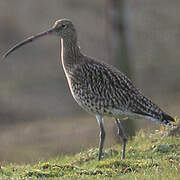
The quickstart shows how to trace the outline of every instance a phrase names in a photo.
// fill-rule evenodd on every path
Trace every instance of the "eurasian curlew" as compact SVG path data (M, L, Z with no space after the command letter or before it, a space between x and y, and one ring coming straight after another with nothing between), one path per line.
M77 35L76 30L73 24L70 20L66 19L62 19L55 22L52 28L46 31L30 37L21 42L17 44L6 52L3 57L6 57L12 52L16 49L38 38L42 37L46 35L53 34L57 36L61 41L61 59L64 71L73 97L80 106L87 111L96 116L100 129L100 135L99 152L98 159L100 160L102 156L102 152L105 138L105 133L103 120L102 116L109 116L114 117L116 123L118 128L118 133L121 137L123 142L123 147L122 158L125 158L126 145L127 139L122 125L120 119L122 115L129 116L137 116L152 120L158 122L167 126L171 125L170 121L174 121L174 119L163 111L155 104L141 93L134 85L124 74L114 67L111 66L94 58L89 57L83 54L77 44Z

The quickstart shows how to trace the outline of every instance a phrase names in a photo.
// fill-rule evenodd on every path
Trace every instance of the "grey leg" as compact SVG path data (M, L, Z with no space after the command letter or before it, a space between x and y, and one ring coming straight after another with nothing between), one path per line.
M119 119L115 119L116 123L118 127L118 133L121 138L123 142L123 146L122 159L125 159L125 155L126 147L127 137L125 133L125 131L122 125L120 120Z
M105 133L103 120L101 116L100 115L96 115L96 119L97 118L100 129L100 138L99 147L99 151L98 160L100 160L102 156L102 152L104 144L105 137Z

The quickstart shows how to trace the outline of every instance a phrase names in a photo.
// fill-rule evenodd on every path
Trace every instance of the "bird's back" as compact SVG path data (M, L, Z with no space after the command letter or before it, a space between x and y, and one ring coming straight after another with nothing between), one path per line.
M173 121L173 118L165 114L158 106L153 103L138 90L133 84L125 75L115 68L102 62L96 60L92 58L86 56L82 56L78 63L73 66L68 72L67 74L69 81L70 88L73 96L79 105L89 112L99 114L103 116L111 116L118 117L122 115L132 115L141 116L168 125L169 121Z

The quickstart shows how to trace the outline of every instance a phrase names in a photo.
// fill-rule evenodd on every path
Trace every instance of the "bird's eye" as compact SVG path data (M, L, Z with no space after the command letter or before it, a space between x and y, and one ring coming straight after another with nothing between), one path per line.
M64 29L67 27L65 26L67 25L63 24L60 26Z

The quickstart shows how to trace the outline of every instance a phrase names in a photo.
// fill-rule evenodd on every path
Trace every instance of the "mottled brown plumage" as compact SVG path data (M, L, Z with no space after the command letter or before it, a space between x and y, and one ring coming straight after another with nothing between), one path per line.
M123 143L123 153L122 157L125 158L125 153L126 143L127 139L123 128L119 119L122 115L129 116L138 116L153 120L163 124L169 126L171 125L170 121L174 121L174 119L162 111L158 106L153 103L141 93L127 77L116 68L95 59L87 56L83 54L77 44L77 34L74 26L70 20L65 19L61 20L58 20L51 29L35 36L33 36L21 42L9 50L4 56L5 57L17 48L25 44L45 35L50 34L56 34L61 40L61 58L64 71L66 75L71 92L73 96L76 101L82 108L91 113L96 115L101 130L100 135L99 160L101 159L103 146L105 137L105 134L102 116L110 116L115 118L118 128L118 134L122 137Z

